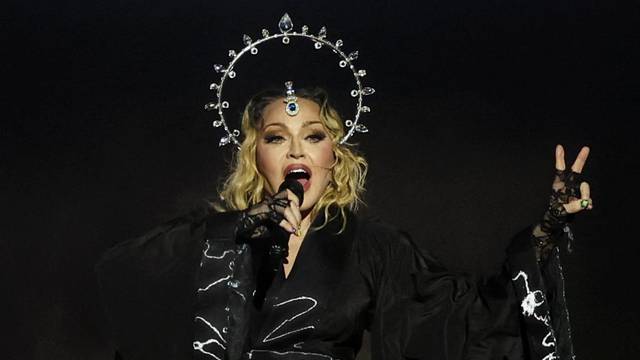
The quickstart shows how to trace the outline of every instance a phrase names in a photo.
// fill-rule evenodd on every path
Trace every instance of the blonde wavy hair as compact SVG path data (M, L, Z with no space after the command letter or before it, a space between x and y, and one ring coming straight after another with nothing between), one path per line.
M350 144L339 144L345 133L343 122L335 108L329 104L327 94L322 88L296 89L296 96L313 101L320 106L320 119L333 143L333 149L335 160L330 182L311 212L310 217L312 223L320 212L324 212L324 223L310 230L318 230L339 215L343 222L338 234L344 231L347 220L346 209L356 212L359 206L364 203L362 197L365 190L365 182L368 166L366 159ZM244 136L240 149L233 154L230 165L230 172L219 189L220 199L224 204L215 204L216 211L243 210L263 200L265 193L266 180L258 171L256 160L256 149L263 118L262 117L265 107L274 101L283 99L285 95L281 90L266 90L252 97L243 112L241 128Z

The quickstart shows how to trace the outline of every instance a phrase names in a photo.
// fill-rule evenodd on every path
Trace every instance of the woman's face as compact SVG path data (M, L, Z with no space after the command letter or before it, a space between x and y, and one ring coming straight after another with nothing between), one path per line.
M320 106L311 100L298 97L299 111L295 116L291 116L286 113L284 99L277 99L265 107L256 150L256 157L258 170L267 182L267 189L272 196L288 174L295 177L303 186L305 193L301 211L309 210L315 205L330 182L331 176L331 167L335 161L332 141L320 118Z

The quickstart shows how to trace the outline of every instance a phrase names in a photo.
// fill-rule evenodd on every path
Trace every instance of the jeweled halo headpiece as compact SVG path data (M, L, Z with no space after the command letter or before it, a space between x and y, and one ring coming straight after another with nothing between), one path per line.
M372 95L375 91L372 87L364 87L361 80L366 74L366 70L361 69L357 70L353 63L358 57L358 51L353 51L348 54L341 50L343 42L340 38L333 43L326 39L326 27L322 27L317 35L309 34L309 29L307 25L303 25L300 32L293 31L293 24L289 15L285 13L279 21L278 26L280 33L270 35L268 30L262 29L262 39L254 41L247 34L243 35L244 48L238 52L230 49L228 53L231 60L226 67L219 64L214 64L214 70L222 75L219 83L212 83L209 88L216 91L217 100L206 104L205 109L210 111L217 110L220 119L213 122L213 127L223 127L227 134L220 139L219 146L223 146L233 142L239 149L240 143L237 138L241 134L238 129L230 129L224 118L223 109L229 109L229 102L224 100L222 96L225 81L236 77L234 66L241 57L248 52L255 56L258 52L258 46L270 40L281 38L283 44L288 45L292 37L311 39L315 49L320 49L325 45L341 58L337 65L342 68L348 68L352 71L357 88L350 90L350 95L356 99L356 112L354 118L345 121L345 125L349 130L341 140L339 144L343 144L356 132L365 133L369 131L364 125L359 123L361 113L370 112L370 107L363 105L363 95ZM286 81L287 90L292 90L292 82Z

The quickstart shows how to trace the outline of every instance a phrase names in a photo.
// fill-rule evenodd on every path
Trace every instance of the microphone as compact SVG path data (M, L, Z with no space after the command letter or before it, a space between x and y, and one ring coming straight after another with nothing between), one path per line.
M300 207L301 206L302 206L304 195L304 190L302 184L296 180L292 178L285 178L285 179L278 189L278 193L286 189L288 189L292 191L296 196L299 200Z
M272 228L273 243L271 246L269 253L272 260L273 267L273 271L277 272L283 260L285 260L288 252L288 243L290 234L279 226L277 223ZM278 192L288 189L292 191L299 199L299 204L301 205L304 199L304 190L302 185L296 180L292 178L286 178L279 187Z
M286 258L288 254L288 244L290 233L277 224L268 225L272 240L272 243L269 248L265 261L260 267L266 271L259 270L257 278L256 289L253 300L254 305L257 309L261 309L263 305L267 290L271 285L275 276L280 269L283 262ZM289 188L298 198L301 205L303 201L304 193L303 187L299 182L292 178L286 178L284 182L279 186L278 193Z

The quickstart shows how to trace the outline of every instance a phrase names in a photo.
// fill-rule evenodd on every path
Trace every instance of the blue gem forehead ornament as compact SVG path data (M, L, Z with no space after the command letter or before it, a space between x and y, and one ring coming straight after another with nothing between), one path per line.
M285 112L291 116L295 116L299 111L299 106L297 102L297 98L295 95L295 91L293 88L293 83L294 82L290 81L285 82L286 92L286 98L284 99L285 107Z
M326 39L327 31L324 25L319 31L317 35L310 34L308 26L303 25L300 32L293 31L293 24L289 15L285 13L278 23L279 33L270 34L268 30L262 29L262 38L255 41L248 35L243 35L243 42L245 46L238 52L230 49L228 53L231 60L226 67L220 64L214 64L214 70L221 75L220 82L210 84L210 90L216 91L217 99L205 105L205 110L217 111L219 118L213 122L213 127L223 127L226 133L219 141L219 147L233 143L238 149L240 145L239 137L241 132L237 129L231 129L225 120L223 110L229 108L229 102L223 99L223 90L225 82L236 77L234 66L241 57L247 53L255 56L258 52L258 46L270 40L279 39L287 46L292 38L299 38L311 40L315 49L321 49L324 45L340 58L338 63L339 67L351 70L355 81L355 88L350 91L350 95L356 100L356 112L353 118L345 121L345 125L348 130L344 137L340 140L340 144L344 144L355 132L364 133L368 132L367 127L359 122L361 114L370 112L370 107L363 104L363 96L371 95L375 92L374 88L362 85L362 78L366 76L366 71L355 67L354 62L358 57L358 50L346 53L342 50L343 42L340 38L333 43ZM299 112L299 108L292 81L288 81L284 84L286 88L285 111L292 117Z

